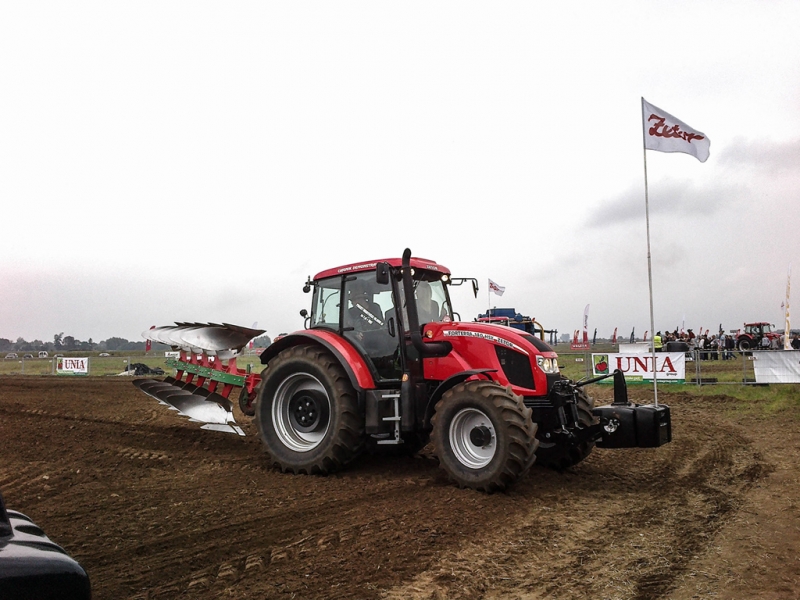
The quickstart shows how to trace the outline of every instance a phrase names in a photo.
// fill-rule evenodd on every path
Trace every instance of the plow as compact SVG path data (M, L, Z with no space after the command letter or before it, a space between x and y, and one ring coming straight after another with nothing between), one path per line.
M232 395L237 389L240 412L253 418L272 465L294 474L328 474L344 468L364 452L415 453L430 443L441 468L456 485L487 492L507 489L536 463L559 470L572 468L597 448L655 448L672 441L670 408L662 404L639 405L629 401L624 375L618 371L594 379L575 382L561 375L557 355L549 345L529 331L489 322L463 322L451 303L449 288L470 283L477 298L477 279L453 277L444 265L412 255L407 248L402 257L354 263L325 270L306 280L302 291L311 294L311 310L301 309L305 328L281 337L260 354L261 374L237 367L236 360L250 341L265 331L225 324L183 323L148 330L144 338L171 346L180 355L168 363L176 373L162 380L137 378L133 384L155 399L209 430L245 435L234 419ZM614 378L614 403L596 408L585 386L608 377Z
M180 353L178 359L169 359L166 364L176 370L175 375L159 380L147 378L133 380L133 384L160 403L193 421L203 423L202 429L233 433L244 436L244 432L235 422L232 402L229 398L233 391L239 389L240 408L246 413L252 413L252 399L260 378L249 370L237 367L236 360L248 343L266 331L227 324L178 323L174 326L155 327L142 334L149 341L168 345Z

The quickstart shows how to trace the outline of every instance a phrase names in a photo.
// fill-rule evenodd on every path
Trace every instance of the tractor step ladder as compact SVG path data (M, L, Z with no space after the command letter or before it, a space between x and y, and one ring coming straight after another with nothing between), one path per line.
M399 402L400 398L400 393L393 393L383 394L381 398L385 400L391 399L393 401L394 415L395 416L383 417L381 421L388 422L394 422L393 438L378 440L376 444L383 445L398 445L403 443L400 433L400 422L401 420Z

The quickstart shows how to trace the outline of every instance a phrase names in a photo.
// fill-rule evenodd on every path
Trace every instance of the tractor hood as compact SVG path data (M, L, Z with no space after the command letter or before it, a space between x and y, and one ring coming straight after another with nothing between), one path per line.
M525 396L535 394L540 395L550 387L548 380L559 377L556 353L543 341L528 333L501 325L472 322L434 322L425 324L422 334L424 342L449 342L453 349L444 357L423 359L426 378L444 380L455 373L478 369L495 371L493 378L503 385L511 385L513 392Z
M501 345L532 356L539 354L556 357L556 353L549 345L542 340L526 332L500 324L473 322L443 322L426 324L423 337L443 339L455 344L460 340L483 340L494 344ZM431 335L427 335L430 329Z

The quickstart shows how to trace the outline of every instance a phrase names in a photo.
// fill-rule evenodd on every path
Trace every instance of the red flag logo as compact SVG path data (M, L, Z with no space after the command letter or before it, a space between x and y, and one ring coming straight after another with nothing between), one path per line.
M505 290L505 287L499 285L495 282L489 279L489 291L498 295L502 296Z
M644 140L645 148L663 152L680 152L690 154L703 163L708 159L710 150L710 141L705 134L692 128L685 123L659 108L648 103L642 98Z

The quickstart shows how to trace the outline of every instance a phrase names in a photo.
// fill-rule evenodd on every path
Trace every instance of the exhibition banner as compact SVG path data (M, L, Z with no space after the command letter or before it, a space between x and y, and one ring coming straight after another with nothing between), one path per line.
M800 351L792 350L793 351L763 352L753 352L753 361L756 383L800 383Z
M88 358L58 357L56 364L56 374L61 375L88 375L89 366L89 362Z
M592 367L594 376L608 375L619 369L624 375L627 383L648 382L653 382L653 354L609 353L607 354L592 354ZM657 378L658 382L677 383L685 383L685 352L658 352L655 354ZM609 378L603 382L612 383L613 379Z

